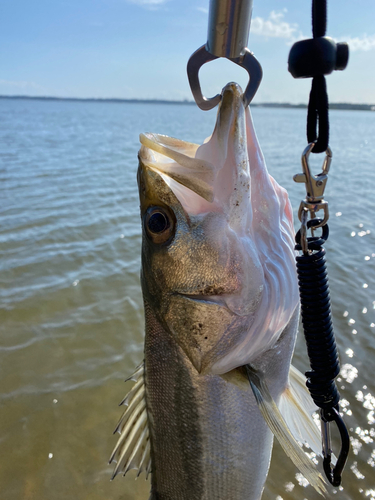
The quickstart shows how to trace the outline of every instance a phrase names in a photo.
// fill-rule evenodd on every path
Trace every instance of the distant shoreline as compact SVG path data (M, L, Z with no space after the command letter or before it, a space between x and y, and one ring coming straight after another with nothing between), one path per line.
M41 96L11 95L13 96L4 95L0 95L0 99L34 100L49 101L62 101L85 102L126 103L149 104L172 104L195 105L195 101L183 100L171 100L149 99L135 99L113 98L85 98L63 97ZM375 105L369 104L339 103L330 103L330 109L352 110L375 111ZM265 103L252 103L252 107L281 108L299 108L306 109L308 105L304 104L278 103L277 102L269 102Z

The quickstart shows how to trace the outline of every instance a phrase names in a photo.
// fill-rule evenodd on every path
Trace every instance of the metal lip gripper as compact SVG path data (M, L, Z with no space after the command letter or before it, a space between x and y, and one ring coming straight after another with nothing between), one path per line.
M199 78L199 70L204 64L220 57L224 57L245 69L248 73L250 79L243 95L245 107L251 102L260 84L263 75L261 66L253 54L247 47L251 21L253 0L210 0L207 43L194 52L188 61L187 70L190 85L193 96L198 106L203 110L209 110L216 106L221 100L220 94L207 99L202 93Z

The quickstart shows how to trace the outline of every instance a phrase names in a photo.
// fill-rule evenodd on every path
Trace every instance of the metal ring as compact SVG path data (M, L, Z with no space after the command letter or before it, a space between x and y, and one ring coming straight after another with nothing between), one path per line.
M325 243L328 238L329 234L329 228L326 223L322 228L322 235L319 237L308 237L307 240L308 250L319 250L321 246ZM296 233L295 239L296 243L295 249L304 251L304 253L307 253L303 250L302 235L303 230L301 225L301 229ZM315 218L307 222L307 229L309 229L320 226L323 220L319 218Z

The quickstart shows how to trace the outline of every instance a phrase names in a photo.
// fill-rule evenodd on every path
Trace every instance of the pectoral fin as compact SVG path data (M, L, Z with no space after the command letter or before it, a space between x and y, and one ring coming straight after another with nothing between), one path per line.
M291 433L297 441L310 447L317 455L322 456L321 432L319 428L312 417L312 414L318 409L313 402L305 384L305 377L295 368L291 365L289 373L289 383L287 388L282 394L278 407Z
M250 365L246 365L248 378L259 408L267 424L280 443L285 452L304 476L315 489L319 493L323 496L327 493L325 486L325 481L314 465L305 454L294 437L270 393L262 374L252 369Z
M281 396L278 407L290 431L296 440L311 448L316 455L322 456L322 439L319 425L314 420L312 415L319 410L313 401L306 387L306 379L301 372L291 365L289 372L289 381L288 386ZM332 452L331 459L332 464L335 466L337 459Z
M108 463L117 462L112 479L121 471L125 475L130 469L138 469L138 476L145 470L147 479L151 466L149 432L147 418L147 412L145 398L144 361L138 367L134 373L128 380L136 381L133 387L120 404L128 406L116 426L115 432L119 432L120 436L112 453Z

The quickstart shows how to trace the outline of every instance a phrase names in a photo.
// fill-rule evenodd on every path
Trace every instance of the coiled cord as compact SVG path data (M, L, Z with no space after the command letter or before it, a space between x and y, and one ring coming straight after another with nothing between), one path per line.
M340 372L340 366L332 324L329 289L325 258L325 251L322 247L315 253L309 254L296 257L301 303L301 314L308 354L310 360L311 370L305 373L308 380L306 384L316 405L324 410L328 410L334 407L338 407L340 396L334 380Z
M347 460L350 446L350 438L344 422L339 412L339 403L340 397L335 380L340 371L340 366L331 317L330 297L325 258L325 251L322 247L329 235L329 229L327 224L320 226L323 220L315 218L308 221L302 216L302 225L296 236L296 250L303 250L303 254L296 257L301 306L301 315L311 370L305 373L307 380L306 384L313 400L320 409L322 437L323 467L327 478L332 485L338 487L341 483L341 476ZM332 459L329 429L329 422L335 422L341 438L341 447L336 464L332 467L331 458ZM314 236L306 237L306 229L322 228L322 235L318 237Z

